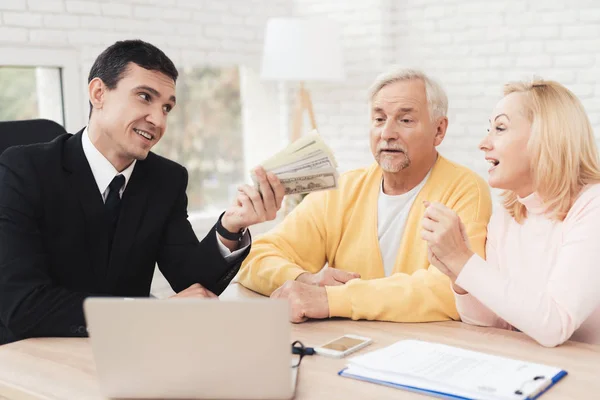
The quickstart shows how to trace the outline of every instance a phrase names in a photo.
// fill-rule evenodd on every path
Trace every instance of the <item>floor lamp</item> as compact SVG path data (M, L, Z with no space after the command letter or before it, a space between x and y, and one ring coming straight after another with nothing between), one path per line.
M305 86L305 82L331 82L340 81L345 78L339 32L336 24L332 21L326 19L294 18L272 18L267 22L261 70L261 79L281 82L286 81L298 84L292 116L290 142L294 141L302 135L304 114L308 113L311 130L317 129L317 125L310 94Z

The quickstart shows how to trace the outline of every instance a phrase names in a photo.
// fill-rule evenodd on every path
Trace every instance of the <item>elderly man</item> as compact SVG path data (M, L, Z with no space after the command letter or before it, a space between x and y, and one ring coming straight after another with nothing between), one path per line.
M486 228L491 212L491 200L487 184L475 173L442 157L435 148L443 142L447 127L447 96L439 85L420 71L410 70L396 70L378 77L370 91L370 147L376 161L371 166L348 172L341 177L338 190L311 194L276 228L255 242L241 269L240 282L250 289L275 298L290 299L292 322L334 317L405 322L420 322L458 319L450 279L428 263L427 244L420 237L420 224L425 210L424 201L439 202L454 210L465 224L466 231L475 252L483 256L486 237Z

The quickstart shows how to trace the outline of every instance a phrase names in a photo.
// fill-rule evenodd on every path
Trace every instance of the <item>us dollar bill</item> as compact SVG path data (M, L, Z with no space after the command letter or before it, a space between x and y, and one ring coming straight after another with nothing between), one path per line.
M337 188L338 176L337 172L333 171L332 172L314 173L302 176L289 176L293 174L283 174L279 176L280 181L285 189L285 194L287 195L309 193L323 190L327 190Z
M303 161L292 164L286 165L277 169L274 169L270 171L277 175L281 175L285 174L296 173L306 171L310 171L312 172L321 169L334 169L336 165L334 165L329 157L323 157L321 158L312 159L305 161Z
M337 163L334 154L316 130L295 141L260 164L267 172L271 172L276 175L284 187L286 195L301 194L322 190L335 189L338 181ZM258 179L252 170L251 177L256 187L260 190Z
M285 190L285 195L308 193L323 190L336 189L338 184L338 172L334 169L324 169L320 171L313 171L301 173L281 174L277 176ZM256 177L254 175L252 178L256 187L260 190L260 185Z

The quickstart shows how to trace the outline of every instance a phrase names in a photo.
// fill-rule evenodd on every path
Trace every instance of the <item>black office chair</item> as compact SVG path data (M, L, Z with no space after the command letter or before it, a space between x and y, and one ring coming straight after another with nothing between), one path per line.
M45 119L36 119L32 120L10 121L0 122L0 155L9 147L19 145L48 142L60 135L67 133L63 126L53 121Z

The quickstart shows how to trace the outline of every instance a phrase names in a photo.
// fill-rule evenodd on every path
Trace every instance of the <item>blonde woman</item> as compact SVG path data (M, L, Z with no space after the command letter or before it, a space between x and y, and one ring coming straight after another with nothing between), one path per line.
M496 207L489 223L485 261L471 251L460 220L453 211L438 203L427 203L422 225L422 238L428 242L430 262L452 279L457 309L463 321L471 324L521 330L544 346L553 347L570 339L591 343L600 343L600 184L600 166L593 132L588 118L580 101L565 87L555 82L538 80L531 83L506 84L503 98L497 105L491 117L489 133L479 145L489 163L489 185L505 190L503 207Z

